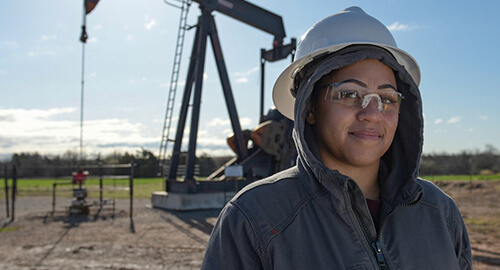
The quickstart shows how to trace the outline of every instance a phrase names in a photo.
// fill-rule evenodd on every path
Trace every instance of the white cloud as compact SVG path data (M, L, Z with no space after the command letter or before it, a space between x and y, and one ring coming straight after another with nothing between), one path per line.
M220 133L227 135L225 136L229 136L233 134L233 132L232 128L227 128L221 131L223 132Z
M132 41L133 39L133 35L129 34L128 36L127 34L126 40L128 41Z
M0 43L0 49L3 48L16 48L18 44L16 43L18 42L12 41L4 41Z
M100 24L96 25L91 28L94 30L101 30L102 29L102 25Z
M259 69L259 67L257 66L245 72L236 72L235 71L234 76L243 76L245 77L251 75L253 73L257 72Z
M482 115L479 117L481 120L488 120L488 116Z
M474 129L473 128L469 128L468 131L470 132L474 132Z
M249 81L248 76L249 76L254 73L258 71L259 69L259 67L258 66L244 72L235 72L233 75L237 77L242 77L237 79L236 78L236 83L240 84L241 83L248 83Z
M236 83L247 83L249 81L248 78L244 77L240 78L239 77L236 81Z
M96 43L98 41L97 37L90 37L89 39L88 37L87 43Z
M443 122L443 119L439 118L435 120L434 123L435 124L439 124Z
M253 124L253 119L252 119L248 117L242 117L244 118L240 118L240 123L243 129L244 128L253 128L254 122Z
M228 119L222 119L217 117L213 119L208 123L207 122L207 126L229 126L230 124L230 120Z
M31 51L27 53L28 58L29 57L42 56L51 56L56 55L56 52L51 50L34 50L36 51Z
M6 73L6 71L2 69L0 69L0 75L5 75Z
M38 152L42 154L61 154L69 150L79 152L80 130L79 109L74 107L66 107L64 108L38 109L0 109L0 151L0 156L8 156L13 153L30 152ZM160 141L159 134L148 135L148 128L140 122L132 122L125 118L110 118L106 119L85 120L83 130L84 153L88 156L101 153L106 155L114 151L125 152L134 152L143 146L155 150ZM213 155L230 155L234 154L227 145L226 140L227 136L232 133L229 119L216 118L198 132L198 141L197 154L206 153ZM253 120L245 116L239 120L243 129L253 127ZM175 124L170 133L175 135ZM184 132L185 137L189 135L189 129ZM175 116L173 124L177 121Z
M388 29L391 31L410 31L415 29L419 27L415 25L412 26L404 24L400 24L400 23L396 21L392 25L388 26Z
M450 118L447 122L449 124L457 123L461 121L462 117L458 116Z
M41 38L42 41L47 41L57 39L57 36L55 35L42 35Z
M216 117L206 124L207 126L212 127L225 127L225 126L229 127L231 124L229 119L222 119L218 117ZM251 118L247 117L244 117L239 119L240 122L240 126L243 128L253 128L253 121Z
M197 144L201 145L202 146L225 146L227 145L226 138L222 136L218 136L205 130L199 130L198 133Z
M229 147L229 146L225 147L221 147L220 149L216 149L203 147L197 147L196 154L199 156L203 154L207 154L211 156L234 156L235 154Z
M157 20L151 19L150 20L149 16L146 16L145 19L144 27L148 30L151 30L154 26L158 25L156 21Z
M79 148L80 132L80 123L76 108L54 108L46 110L34 109L30 110L24 109L0 109L0 122L3 127L0 131L0 155L24 152L32 152L37 151L44 154L59 154L69 150L75 151ZM142 135L146 128L140 123L133 123L126 119L99 119L84 121L83 136L85 153L107 153L115 150L132 152L145 144L154 144L159 142L159 138ZM52 116L59 116L55 120ZM61 118L66 118L66 120L57 120Z
M43 118L47 118L52 116L64 114L68 114L76 111L76 108L70 107L65 108L54 108L46 110L33 109L29 110L23 109L0 109L0 122L3 119L20 119L18 120L26 119Z

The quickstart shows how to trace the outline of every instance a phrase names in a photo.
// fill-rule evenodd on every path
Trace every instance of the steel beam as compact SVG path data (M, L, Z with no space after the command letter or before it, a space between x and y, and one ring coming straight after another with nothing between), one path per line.
M228 16L275 36L275 39L282 40L286 35L283 23L282 17L246 1L240 0L193 0L208 9L216 10Z

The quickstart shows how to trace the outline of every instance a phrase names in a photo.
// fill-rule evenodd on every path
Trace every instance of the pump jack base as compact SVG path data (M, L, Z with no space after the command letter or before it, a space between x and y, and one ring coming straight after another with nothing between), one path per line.
M77 214L82 214L86 215L89 214L90 210L89 208L92 204L83 199L77 199L73 200L71 205L69 208L69 213L70 215Z
M193 194L181 193L175 193L163 191L157 191L153 192L151 201L154 208L158 208L167 210L186 211L192 210L215 209L220 209L236 194L233 192L219 192L197 193Z

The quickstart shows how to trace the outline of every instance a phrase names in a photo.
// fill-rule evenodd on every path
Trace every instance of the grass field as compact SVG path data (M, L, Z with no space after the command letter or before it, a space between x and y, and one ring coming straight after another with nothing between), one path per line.
M68 179L18 179L17 186L17 196L52 196L54 183L57 183L56 192L56 196L67 197L72 197L72 189L77 187L76 185L66 184L71 181ZM134 198L142 199L151 197L152 192L164 190L164 183L162 178L135 178L133 184L133 188ZM129 198L129 179L103 179L103 197L110 198ZM422 176L422 178L433 181L471 181L496 181L500 180L500 173L493 175L462 175L446 175ZM88 191L88 196L96 198L99 196L99 179L87 179L85 186ZM0 178L0 198L5 198L5 181ZM8 179L9 193L9 197L12 189L12 180Z
M62 197L73 197L72 189L79 187L76 185L68 184L72 180L50 179L18 179L17 184L17 196L52 196L53 187L56 182L56 195ZM143 198L151 198L152 192L164 190L164 183L162 178L135 178L133 182L133 197L138 199ZM115 198L119 199L124 198L129 198L129 179L103 179L103 197L108 198ZM95 198L99 197L99 179L88 179L84 186L88 191L88 196ZM5 198L5 182L2 178L0 181L0 198ZM10 178L8 182L9 190L9 196L11 196L12 186L12 181Z
M433 176L429 175L425 176L421 176L421 178L428 180L435 181L484 181L496 180L500 180L500 174L494 174L490 175L439 175L435 175Z

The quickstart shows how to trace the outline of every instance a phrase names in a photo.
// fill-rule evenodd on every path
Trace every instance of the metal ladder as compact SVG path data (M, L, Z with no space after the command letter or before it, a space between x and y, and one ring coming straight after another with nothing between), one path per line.
M181 62L185 32L187 29L187 20L189 8L193 0L183 0L181 7L175 6L181 9L181 12L179 26L173 66L166 110L165 115L158 158L159 163L158 166L158 175L163 176L166 160L166 155L169 141L170 142L174 140L169 139L171 123L174 105ZM170 4L166 0L165 3Z

